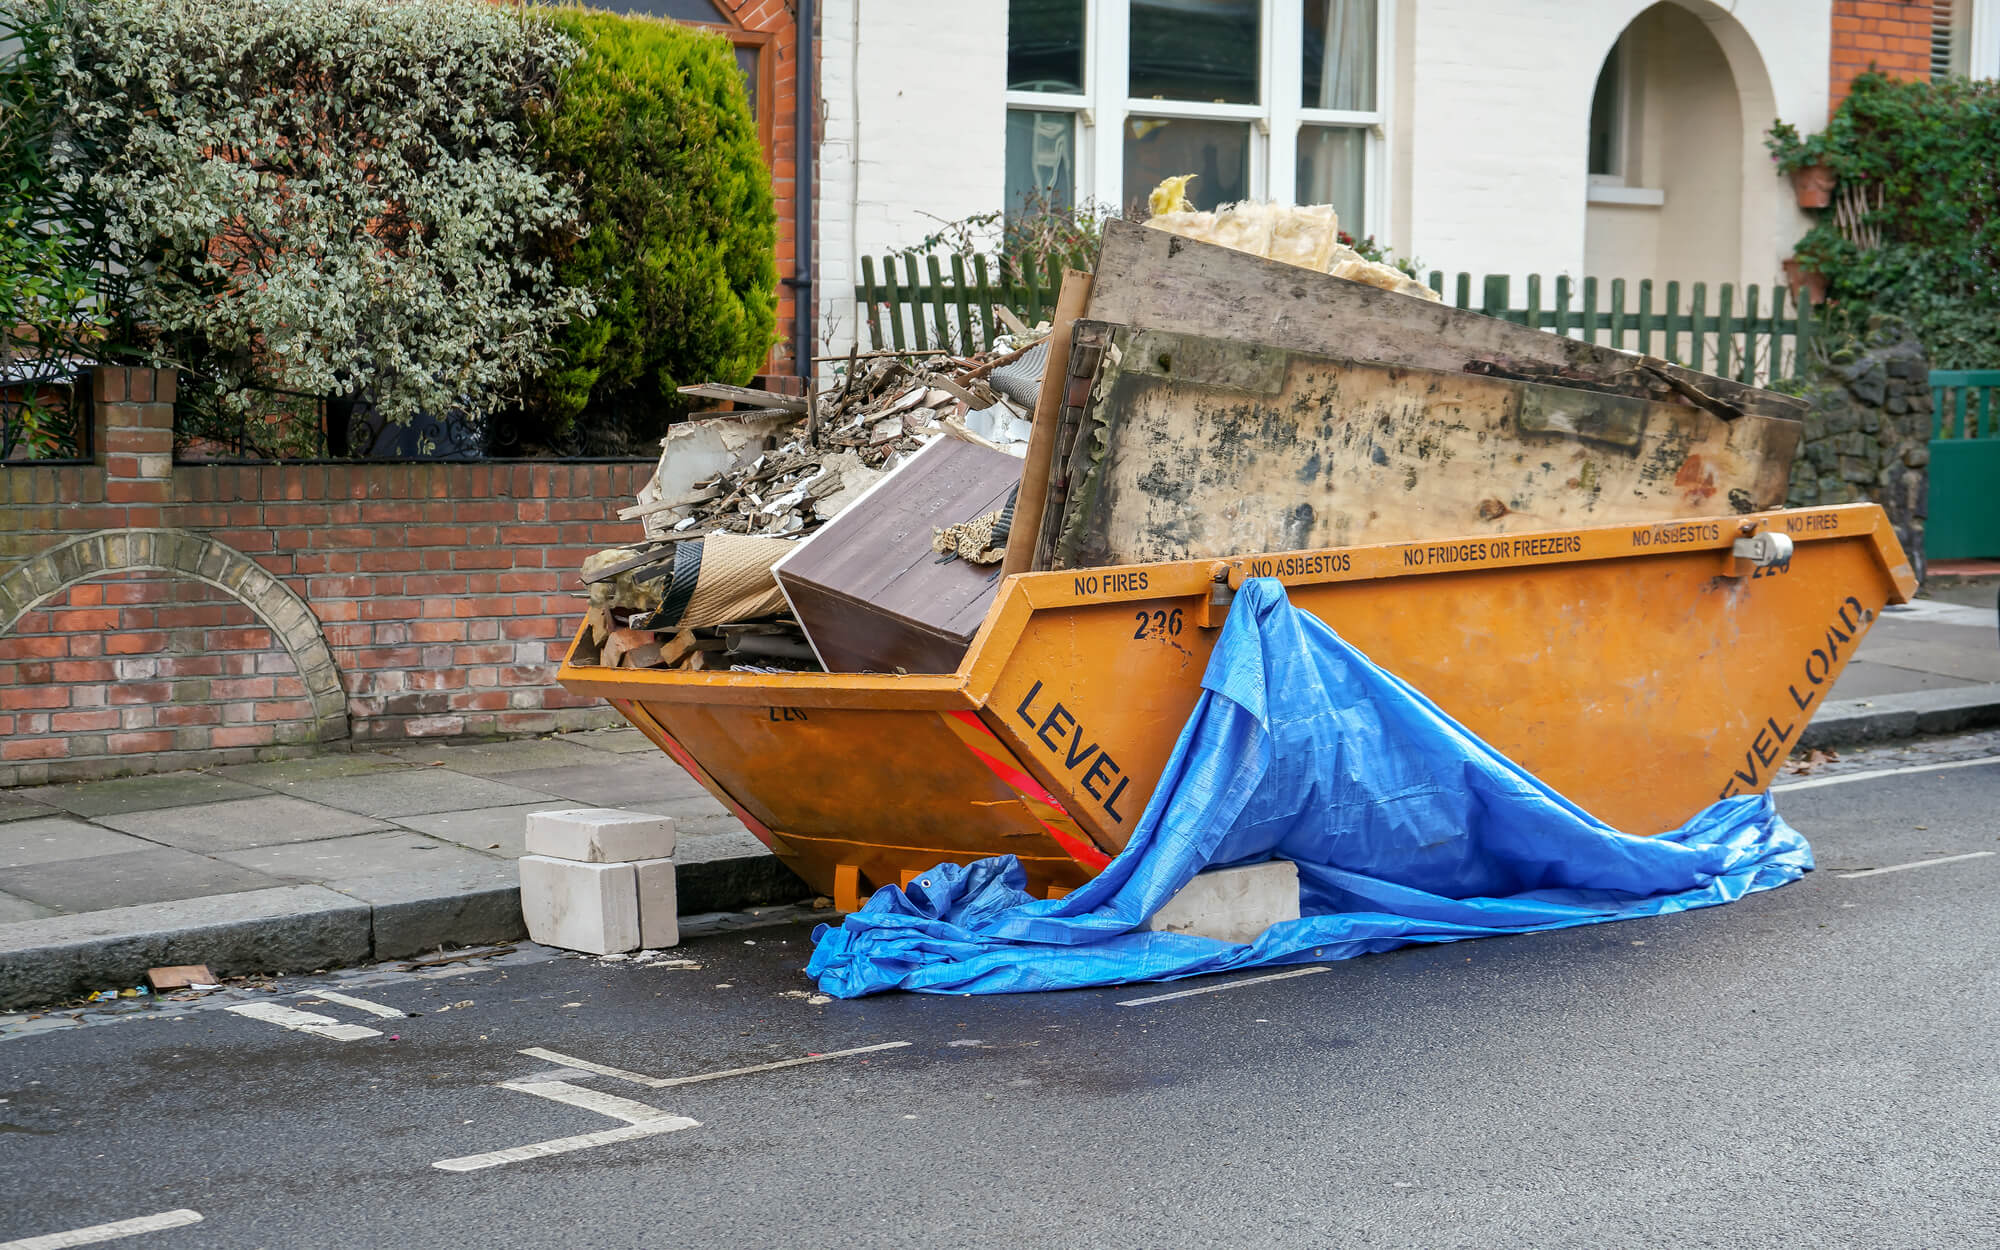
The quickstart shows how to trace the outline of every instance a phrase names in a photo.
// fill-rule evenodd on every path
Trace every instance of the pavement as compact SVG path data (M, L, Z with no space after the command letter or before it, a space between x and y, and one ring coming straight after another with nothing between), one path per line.
M2000 897L2000 762L1927 770L1877 760L1871 768L1788 781L1779 802L1812 839L1820 868L1802 881L1715 909L1523 936L1406 948L1276 980L1248 974L1103 990L988 997L893 995L848 1002L817 997L800 971L810 934L800 923L700 936L655 957L610 961L526 948L447 967L378 967L236 987L197 1001L125 1004L0 1027L0 1243L86 1245L83 1229L140 1220L133 1250L444 1246L758 1246L826 1241L852 1247L1440 1247L1843 1246L1919 1250L2000 1242L1999 1143ZM1994 756L1993 734L1950 748ZM333 1022L306 1033L288 1010Z
M677 875L682 915L728 912L804 899L810 892L718 803L634 730L612 730L462 746L428 744L132 778L0 791L0 1008L49 1003L91 992L133 986L148 967L203 962L219 975L339 967L459 945L522 938L516 870L527 812L574 806L618 807L675 817L678 828ZM1944 587L1943 596L1889 609L1879 618L1802 740L1803 747L1833 749L2000 725L2000 623L1991 580Z

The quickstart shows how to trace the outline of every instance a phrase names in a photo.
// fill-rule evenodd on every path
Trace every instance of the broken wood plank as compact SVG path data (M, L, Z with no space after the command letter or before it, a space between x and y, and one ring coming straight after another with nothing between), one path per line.
M1055 456L1058 421L1069 368L1073 323L1084 315L1092 300L1093 275L1069 269L1064 276L1053 316L1045 368L1032 419L1032 427L1002 571L1003 576L1030 570L1034 566L1037 544L1042 529L1052 464Z
M775 412L792 413L803 413L808 410L809 400L802 396L791 396L773 392L710 382L679 387L680 394L698 397L752 404ZM716 414L725 416L751 414Z
M626 654L655 643L654 631L625 628L613 629L604 643L600 655L600 664L605 667L619 667L621 660Z
M1106 222L1090 303L1090 318L1143 330L1167 330L1343 358L1458 372L1477 361L1512 369L1543 366L1542 381L1560 384L1567 375L1586 382L1632 375L1640 359L1628 353L1426 301L1116 219ZM1661 373L1750 416L1797 421L1808 411L1804 401L1675 365L1665 365Z

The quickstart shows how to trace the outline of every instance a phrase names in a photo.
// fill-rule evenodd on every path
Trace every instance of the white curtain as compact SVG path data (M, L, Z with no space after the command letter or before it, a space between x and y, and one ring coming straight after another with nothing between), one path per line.
M1379 0L1306 0L1308 6L1323 5L1324 40L1318 98L1306 103L1319 108L1355 111L1375 110L1375 84L1376 12Z

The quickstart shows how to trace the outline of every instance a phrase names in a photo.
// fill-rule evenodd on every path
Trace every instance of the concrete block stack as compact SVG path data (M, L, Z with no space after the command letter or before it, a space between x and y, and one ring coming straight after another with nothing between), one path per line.
M520 860L522 910L531 940L547 945L599 955L675 946L679 941L674 863L675 827L672 818L615 809L583 808L532 813L527 817L526 854Z

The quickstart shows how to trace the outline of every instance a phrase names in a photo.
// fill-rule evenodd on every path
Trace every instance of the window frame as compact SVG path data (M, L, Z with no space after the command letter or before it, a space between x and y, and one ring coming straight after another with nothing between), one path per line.
M1302 128L1322 126L1364 130L1364 215L1376 234L1392 215L1387 161L1394 135L1390 101L1395 98L1394 26L1399 0L1371 0L1375 5L1375 106L1371 111L1305 108L1300 44L1307 0L1259 0L1259 104L1222 104L1134 97L1129 94L1131 0L1085 0L1084 90L1080 93L1005 92L1006 109L1072 113L1076 126L1076 199L1121 206L1152 189L1124 187L1125 131L1131 118L1155 118L1248 123L1249 131L1247 191L1251 198L1296 202L1298 139Z

